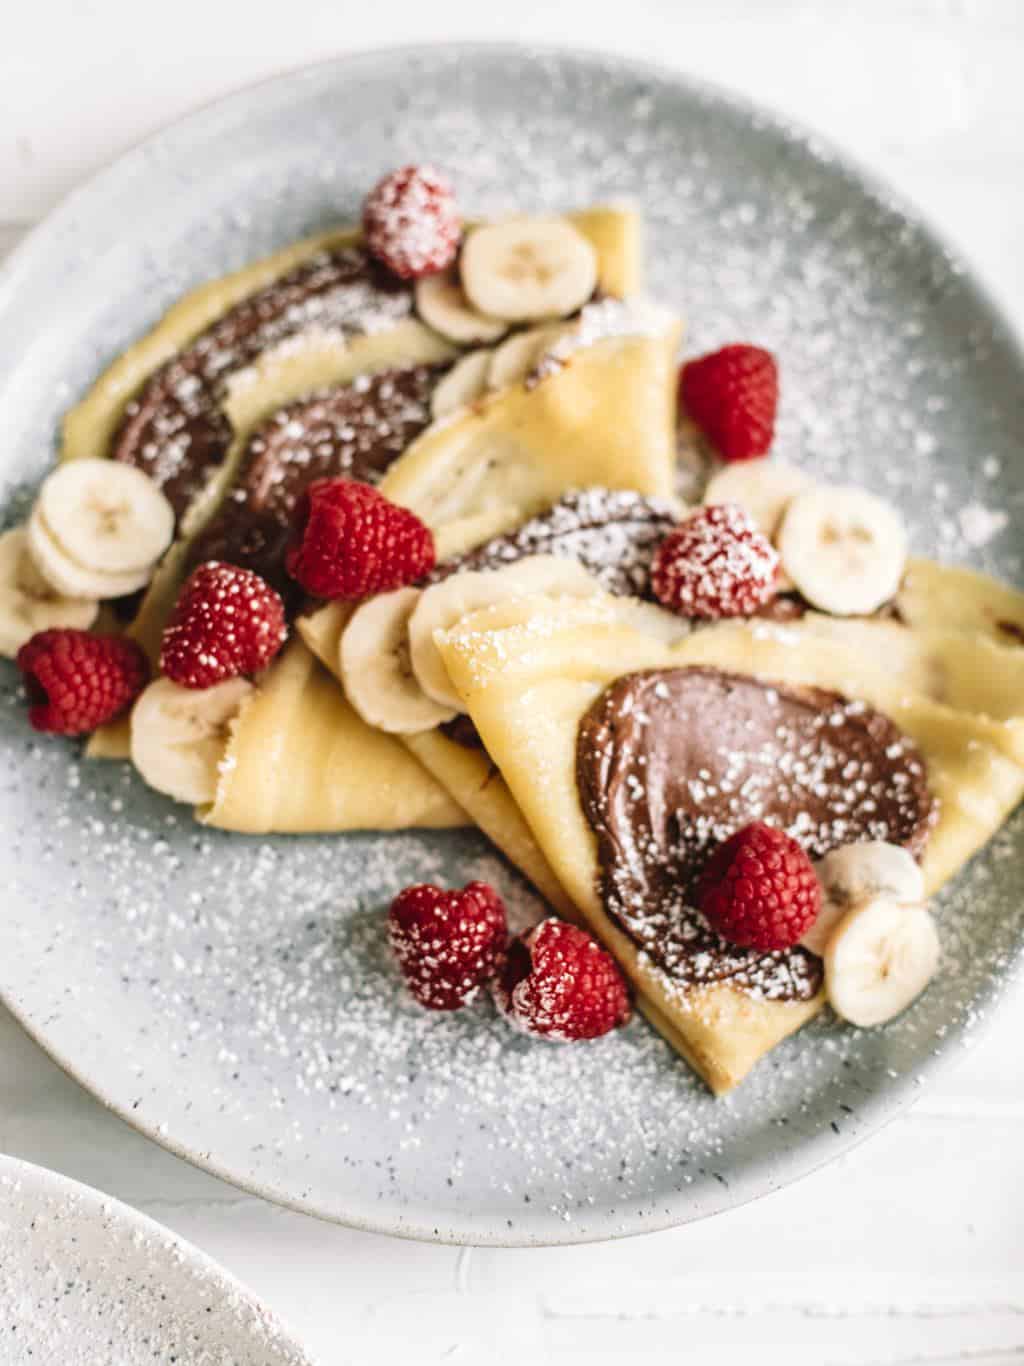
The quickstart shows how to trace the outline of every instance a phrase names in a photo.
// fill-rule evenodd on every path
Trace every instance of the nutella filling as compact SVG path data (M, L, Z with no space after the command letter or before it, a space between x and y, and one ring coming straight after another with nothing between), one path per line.
M715 933L692 904L696 879L716 846L746 824L760 820L787 830L814 859L845 843L871 839L889 841L920 855L938 813L918 750L887 717L864 704L821 689L784 687L703 666L633 673L616 680L592 705L579 724L576 755L577 782L584 813L597 838L603 902L609 914L671 979L687 987L727 981L761 998L807 1000L822 987L821 960L801 948L767 954L729 944Z
M325 477L344 477L376 484L391 465L430 423L430 397L440 371L439 367L416 365L359 377L350 384L317 393L281 408L254 432L243 455L240 475L220 510L192 548L189 560L193 565L214 558L252 569L284 593L294 589L283 568L293 512L301 495L313 480Z
M471 551L444 561L432 572L427 582L437 582L461 571L497 569L528 556L543 554L559 555L579 561L610 594L650 598L650 568L657 545L679 520L669 503L627 491L592 488L569 493L547 510L511 533L493 539Z
M412 290L375 264L362 248L348 247L320 253L234 307L153 374L137 397L129 403L111 449L112 457L136 466L156 480L180 518L223 460L232 437L231 423L222 409L226 380L268 351L298 336L325 333L343 336L382 330L411 314Z

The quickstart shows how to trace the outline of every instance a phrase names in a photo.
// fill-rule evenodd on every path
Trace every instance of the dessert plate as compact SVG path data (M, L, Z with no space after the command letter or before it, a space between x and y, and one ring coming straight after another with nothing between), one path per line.
M0 768L6 898L0 925L0 993L52 1056L128 1121L174 1151L248 1189L321 1216L406 1236L496 1244L571 1242L642 1232L703 1216L775 1188L839 1154L895 1113L937 1061L955 1056L1017 969L1024 918L1020 890L1024 819L1013 820L939 900L945 964L926 996L884 1030L856 1032L820 1019L775 1050L732 1097L717 1101L641 1020L593 1045L552 1046L513 1035L482 1003L450 1018L423 1013L404 996L387 953L381 911L398 888L415 880L494 881L521 923L541 911L536 900L474 831L258 839L200 829L121 766L87 763L73 744L36 740L23 720L14 668L4 668ZM782 359L783 402L775 450L829 480L871 486L902 505L918 552L972 564L1024 583L1017 553L1024 496L1018 404L1024 361L996 309L968 274L912 215L817 141L735 100L619 59L512 48L389 50L295 72L225 99L148 140L75 195L10 259L0 279L0 407L5 419L3 515L14 523L53 456L58 418L111 358L189 287L320 228L355 218L364 188L384 169L415 157L446 165L470 214L632 198L646 213L651 290L688 316L692 351L741 337L767 345Z
M308 1357L255 1297L203 1253L153 1221L106 1195L36 1165L0 1154L0 1366L20 1366L29 1359L38 1366L87 1366L114 1359L123 1366L138 1366L158 1360L196 1366L214 1362L248 1362L255 1366L310 1366Z

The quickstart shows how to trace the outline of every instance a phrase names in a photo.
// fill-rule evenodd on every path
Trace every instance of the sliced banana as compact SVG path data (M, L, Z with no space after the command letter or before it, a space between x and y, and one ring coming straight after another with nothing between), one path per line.
M833 929L848 911L882 893L899 902L914 905L925 901L924 877L920 866L905 848L882 841L864 841L842 846L832 851L814 865L822 890L822 904L818 919L801 941L802 946L823 957Z
M889 504L870 493L854 487L819 486L799 494L788 504L777 539L783 569L806 599L821 610L838 615L868 615L896 595L907 560L907 535L898 513Z
M489 390L497 390L525 380L545 353L562 334L562 329L555 327L539 327L515 334L507 339L493 351L486 377L486 385Z
M145 586L151 578L152 569L114 574L87 568L70 558L60 547L44 522L38 504L33 509L26 527L27 547L35 567L44 580L63 596L104 600L126 596Z
M411 669L408 623L423 594L415 587L407 587L369 600L356 610L342 634L340 644L340 668L346 694L355 709L368 724L392 733L411 734L431 729L455 716L456 710L441 706L422 690Z
M89 458L65 462L52 472L42 484L37 501L38 512L61 552L87 569L107 574L119 574L149 571L169 546L174 532L174 513L170 503L151 478L138 469L115 460Z
M763 534L774 542L787 507L796 495L811 487L813 481L804 471L782 460L762 459L734 462L726 465L710 479L703 497L703 503L735 503L744 508Z
M417 311L425 323L448 339L460 344L487 343L499 340L508 329L508 324L500 319L490 317L474 308L467 297L457 267L453 266L444 271L417 279L415 286L415 302Z
M598 278L597 254L589 241L565 219L554 217L516 217L479 227L470 234L462 251L461 268L463 287L472 305L484 314L514 322L563 317L577 311L593 294Z
M163 677L150 683L136 701L130 716L130 758L149 786L179 801L197 805L213 801L219 780L219 766L225 751L229 725L254 687L244 678L233 678L203 690L184 688Z
M61 596L39 572L29 552L26 528L19 527L0 534L0 655L11 657L38 631L58 627L86 630L93 624L99 609L99 603L94 599Z
M846 914L832 932L824 957L826 989L830 1003L838 1015L854 1025L868 1027L885 1023L901 1013L926 987L939 965L940 945L934 919L924 906L903 904L884 892Z
M408 627L411 665L416 678L425 693L443 706L461 712L463 704L450 682L443 662L434 642L435 631L449 629L465 616L488 605L514 597L548 593L577 597L587 597L600 591L599 583L576 561L552 555L538 555L524 558L497 570L460 572L425 589L409 620Z
M459 359L448 373L435 387L431 401L431 413L435 420L472 403L487 390L487 376L494 352L486 347L469 352Z

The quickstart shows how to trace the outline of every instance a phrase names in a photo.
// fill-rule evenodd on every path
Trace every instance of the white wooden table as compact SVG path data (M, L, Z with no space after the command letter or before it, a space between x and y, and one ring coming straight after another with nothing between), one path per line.
M706 1223L623 1243L543 1251L453 1250L356 1233L277 1209L194 1170L128 1129L62 1074L0 1009L0 1149L38 1161L121 1197L186 1235L260 1292L325 1363L355 1363L681 1361L722 1366L758 1358L801 1365L1024 1362L1024 992L1017 993L986 1040L907 1114L850 1156L787 1191ZM34 0L9 11L0 51L0 252L86 175L142 135L187 108L258 76L340 51L392 42L461 37L553 40L653 57L735 88L816 125L901 187L963 248L1024 330L1024 5L1012 0L631 0L627 7L596 0L507 4L395 0L378 7L338 0L292 0L286 5L178 0L163 12L125 0Z

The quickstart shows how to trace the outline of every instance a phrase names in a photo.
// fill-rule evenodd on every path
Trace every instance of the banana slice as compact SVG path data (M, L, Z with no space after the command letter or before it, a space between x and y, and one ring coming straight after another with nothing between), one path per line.
M818 919L801 941L802 946L823 957L832 932L847 912L882 893L898 902L910 905L924 904L925 896L924 876L920 866L905 848L882 841L864 841L839 847L817 862L815 870L822 887L822 904Z
M435 387L431 401L431 413L435 420L472 403L486 391L487 385L486 381L494 352L486 347L469 352L458 360L451 370Z
M93 599L61 596L39 572L29 552L26 528L19 527L0 534L0 655L13 658L23 644L39 631L56 627L87 629L93 624L99 609L99 603Z
M168 500L148 475L129 465L113 460L87 458L64 463L51 473L42 484L37 501L39 515L60 550L71 560L89 570L113 574L148 572L169 546L174 532L174 512Z
M564 218L518 217L478 227L468 237L461 256L462 285L472 305L485 314L514 322L564 317L580 308L592 295L598 279L597 255L591 243Z
M703 503L735 503L744 508L763 534L774 541L779 531L783 516L793 498L810 487L813 481L805 472L785 461L763 459L729 463L711 478L704 493Z
M545 353L564 332L561 327L539 327L515 334L507 339L493 351L486 377L486 385L489 390L497 390L525 380Z
M892 598L899 588L907 558L907 536L899 515L889 504L860 488L822 485L799 494L788 504L777 539L783 568L807 601L824 611L838 615L868 615Z
M66 597L106 600L126 596L145 586L152 576L152 567L145 570L115 574L87 568L70 558L59 546L43 520L38 504L33 509L26 527L27 547L35 567L43 578L57 592Z
M342 634L340 644L340 668L346 694L353 707L368 724L390 733L410 734L429 730L455 716L456 710L443 707L423 692L411 669L408 623L422 596L420 589L408 587L370 599L356 610Z
M885 1023L901 1013L925 988L937 969L941 950L934 920L927 909L919 905L906 905L883 893L845 915L831 935L824 958L826 987L829 1002L840 1017L857 1026L868 1027Z
M491 604L514 597L548 593L585 598L601 591L599 584L577 561L552 555L538 555L524 558L497 570L460 572L425 589L408 622L410 656L413 672L424 692L444 707L462 711L464 705L450 683L443 661L434 642L435 631L448 629L468 614Z
M243 678L230 679L204 690L186 689L164 677L151 682L137 699L130 716L130 758L149 786L179 801L197 805L214 801L219 778L219 765L225 751L229 725L248 696L254 691L253 684Z
M470 302L465 293L457 267L453 266L444 271L417 279L415 286L415 305L420 316L426 324L445 337L459 344L487 343L499 340L509 328L507 323L479 312Z

